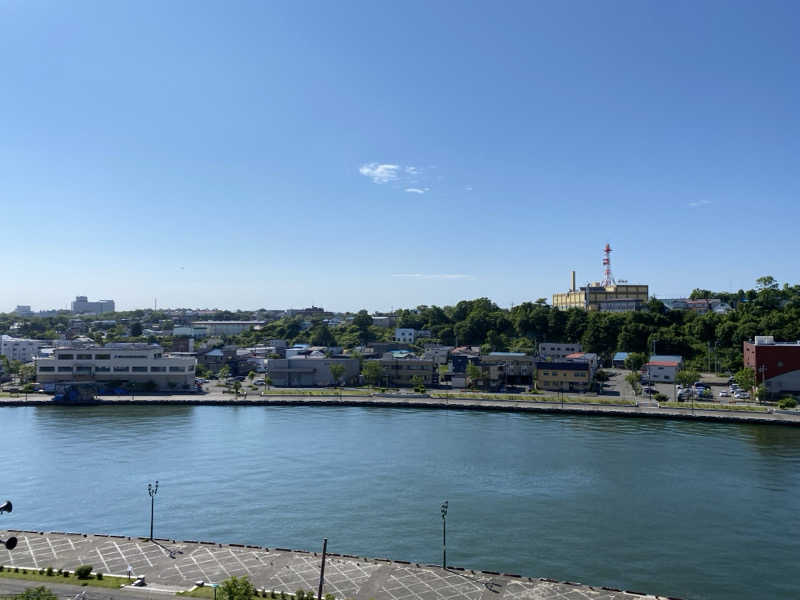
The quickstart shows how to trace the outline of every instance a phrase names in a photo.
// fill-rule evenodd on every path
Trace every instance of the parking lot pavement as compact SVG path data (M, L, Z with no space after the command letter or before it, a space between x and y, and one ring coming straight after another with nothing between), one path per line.
M322 557L317 553L283 549L197 541L153 540L134 537L70 533L18 532L0 532L0 538L15 534L19 540L17 548L11 552L0 548L0 564L37 569L50 567L72 570L82 564L91 564L95 569L108 574L125 576L129 565L136 576L144 576L149 585L168 590L189 589L198 581L208 583L219 582L229 577L246 575L257 588L292 593L299 589L317 590ZM336 598L359 600L443 600L461 598L469 600L505 599L516 600L641 600L658 598L613 589L489 572L467 570L455 567L444 569L438 566L334 554L329 554L325 566L325 593L332 593ZM88 590L89 599L95 591Z

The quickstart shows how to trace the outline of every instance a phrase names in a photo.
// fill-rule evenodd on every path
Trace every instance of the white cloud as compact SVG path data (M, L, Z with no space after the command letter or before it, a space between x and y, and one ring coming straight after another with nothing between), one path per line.
M392 164L381 164L372 162L374 163L363 164L359 169L359 172L363 175L369 177L377 184L383 184L397 179L400 166Z
M400 273L398 274L392 274L392 277L401 278L430 279L445 279L449 280L460 279L474 279L473 275L463 274L433 274L411 273Z
M465 191L469 192L473 190L473 187L471 186L466 186L465 189Z
M699 200L701 201L690 202L688 205L689 207L694 208L705 206L712 204L713 203L709 200Z
M431 189L427 187L423 188L418 188L410 187L403 190L406 192L419 194L423 194L430 190Z

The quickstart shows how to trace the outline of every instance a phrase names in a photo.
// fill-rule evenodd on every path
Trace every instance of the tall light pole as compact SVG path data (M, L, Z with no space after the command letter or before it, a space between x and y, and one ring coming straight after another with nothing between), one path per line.
M444 501L441 505L441 511L443 531L443 546L442 550L443 554L442 563L442 567L446 569L446 518L448 507L448 501Z
M159 483L157 479L154 486L149 482L147 487L148 493L151 499L151 508L150 531L150 540L153 540L154 509L154 498L158 491Z

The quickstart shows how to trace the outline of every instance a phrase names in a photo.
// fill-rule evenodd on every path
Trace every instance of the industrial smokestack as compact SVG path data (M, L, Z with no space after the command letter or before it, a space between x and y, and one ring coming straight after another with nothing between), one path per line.
M570 291L575 291L576 289L576 274L575 270L571 270L571 286Z

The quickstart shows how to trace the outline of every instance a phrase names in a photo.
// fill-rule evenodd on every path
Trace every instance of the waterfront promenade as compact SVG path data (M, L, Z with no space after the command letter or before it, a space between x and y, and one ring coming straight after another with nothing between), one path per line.
M195 395L191 394L118 396L103 396L96 401L99 405L158 405L263 406L345 406L444 409L576 414L621 417L637 417L679 419L742 423L794 425L800 425L800 412L786 411L754 412L750 411L693 409L689 402L685 408L667 408L654 405L594 404L589 402L571 403L568 397L562 404L553 397L546 401L537 401L528 399L512 400L506 395L496 398L476 397L458 397L440 398L423 395L400 394L348 395L346 391L341 394L319 395L264 395L252 394L238 396L216 392ZM31 394L27 396L0 397L0 406L54 406L51 395Z
M199 582L206 584L219 582L229 577L247 575L258 589L291 593L299 589L317 591L322 553L278 548L196 541L183 541L109 535L8 530L0 533L0 537L18 536L18 547L10 552L0 546L0 564L32 569L48 568L72 570L83 564L91 564L96 571L125 577L130 565L135 576L145 576L149 591L171 593L190 589ZM329 552L326 560L324 593L331 593L338 599L367 600L444 600L451 599L482 600L654 600L660 597L636 592L508 574L422 564L379 558L365 558ZM335 541L328 547L335 550Z

